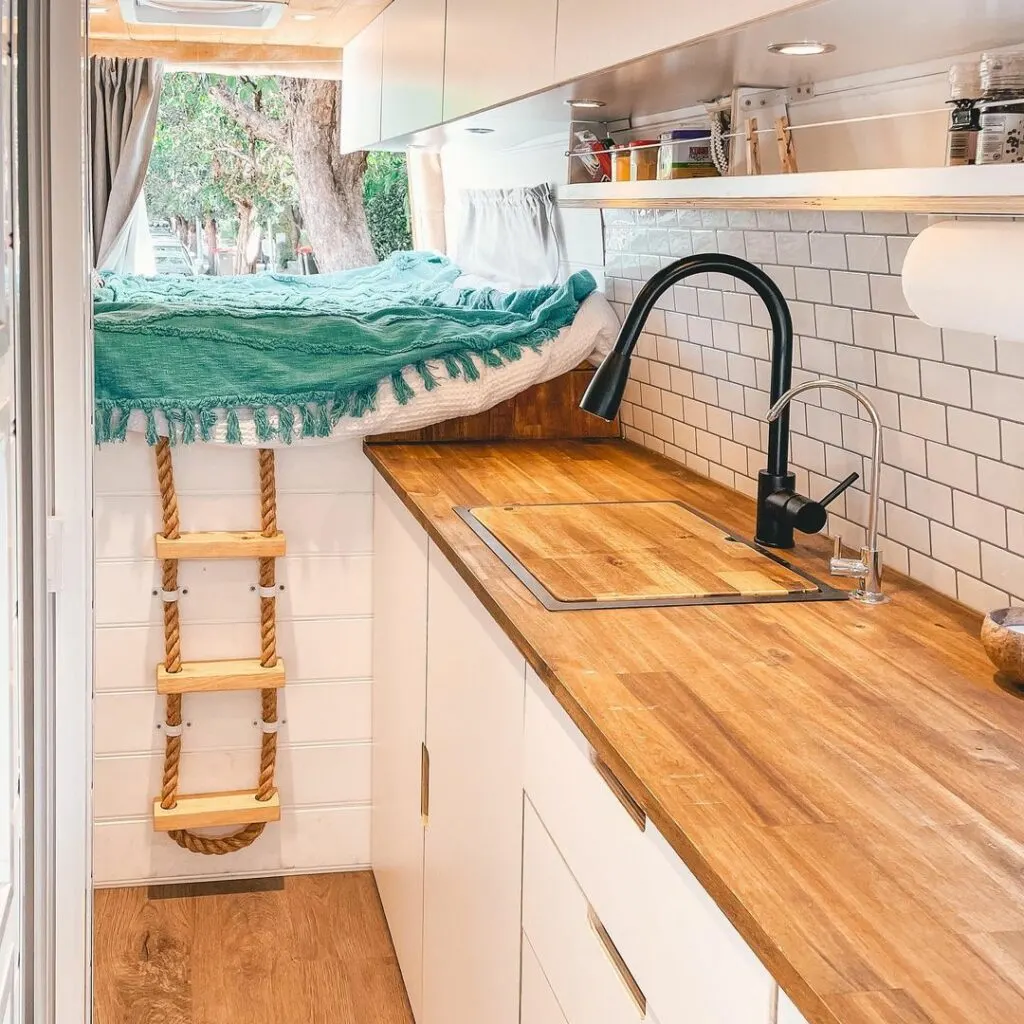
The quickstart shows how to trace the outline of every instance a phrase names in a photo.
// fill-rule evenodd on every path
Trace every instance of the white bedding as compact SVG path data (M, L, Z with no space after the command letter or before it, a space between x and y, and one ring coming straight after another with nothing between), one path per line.
M483 412L533 385L558 377L589 357L603 357L612 347L619 328L617 317L602 293L594 292L584 300L573 322L536 352L524 348L521 359L496 368L480 367L480 378L473 382L448 379L442 363L429 364L441 386L425 394L418 388L416 397L406 405L398 404L389 380L381 382L376 410L359 417L345 417L339 420L329 438L301 438L301 420L298 416L292 444L308 445L329 443L336 440L413 429L454 418ZM239 413L243 447L286 447L287 443L279 440L269 443L258 439L251 413ZM220 414L210 443L226 443L226 416ZM136 411L130 417L128 430L136 432L146 432L146 416ZM166 420L157 413L157 432L162 435L168 434Z

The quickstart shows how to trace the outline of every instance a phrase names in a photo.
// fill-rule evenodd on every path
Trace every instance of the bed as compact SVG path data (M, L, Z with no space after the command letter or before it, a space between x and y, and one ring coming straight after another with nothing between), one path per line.
M588 272L575 273L563 284L507 291L465 273L447 257L429 253L398 253L374 267L311 278L264 274L245 278L149 278L104 274L95 287L96 438L100 444L124 439L128 432L142 431L153 445L163 435L176 445L202 442L264 447L322 442L412 429L484 411L533 385L558 377L589 358L600 358L612 346L619 323Z

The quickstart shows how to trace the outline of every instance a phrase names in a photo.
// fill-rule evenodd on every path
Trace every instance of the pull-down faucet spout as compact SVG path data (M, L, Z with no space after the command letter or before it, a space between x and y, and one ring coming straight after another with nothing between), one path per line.
M582 409L607 420L614 419L620 406L628 377L632 352L655 303L666 290L683 280L698 274L717 273L734 277L750 287L764 303L768 313L772 333L770 402L773 406L791 386L793 355L793 332L791 315L785 299L775 282L757 266L743 259L725 254L709 253L695 255L675 261L652 276L640 291L627 314L614 347L595 373L580 403ZM823 504L795 493L795 476L788 471L789 413L786 407L769 426L766 469L759 474L755 540L764 545L779 548L794 547L794 528L812 534L823 528L826 518Z

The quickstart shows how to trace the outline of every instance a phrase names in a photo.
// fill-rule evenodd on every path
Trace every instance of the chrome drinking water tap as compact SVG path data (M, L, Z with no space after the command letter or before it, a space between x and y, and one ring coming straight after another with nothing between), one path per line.
M788 390L771 406L766 417L769 422L774 422L795 396L812 389L829 389L839 391L855 399L866 411L873 425L872 462L869 489L869 506L866 544L861 548L860 559L842 557L842 537L835 536L833 554L828 566L832 575L859 579L859 586L850 595L852 599L871 604L883 603L889 599L881 590L882 556L878 546L878 518L882 456L882 429L879 415L870 400L856 388L842 381L828 378L823 378L803 383Z

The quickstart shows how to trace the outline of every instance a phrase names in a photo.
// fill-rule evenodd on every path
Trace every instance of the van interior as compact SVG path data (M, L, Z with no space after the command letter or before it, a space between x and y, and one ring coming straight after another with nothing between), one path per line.
M1020 1024L1024 1015L1024 6L1017 0L634 0L0 0L0 484L4 686L0 714L0 1022L88 1024Z

